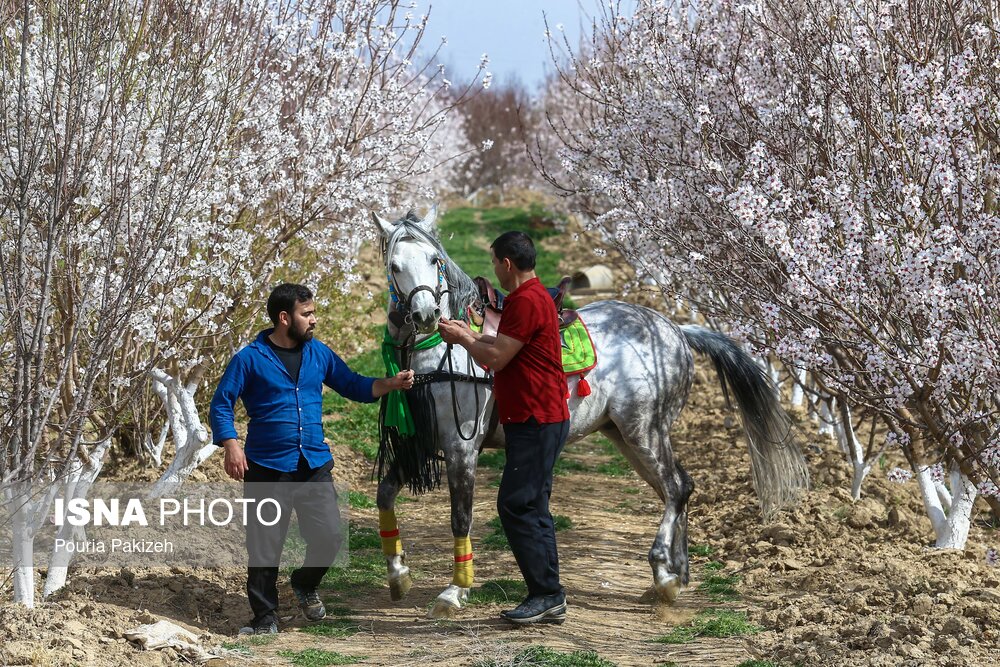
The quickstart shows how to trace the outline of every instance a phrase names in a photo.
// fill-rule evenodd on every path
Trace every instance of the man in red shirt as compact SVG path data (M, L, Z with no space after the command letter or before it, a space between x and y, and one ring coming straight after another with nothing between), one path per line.
M567 387L563 371L558 316L553 300L534 273L536 251L530 238L522 232L505 232L490 245L494 271L502 287L508 291L496 337L480 335L459 320L443 320L440 324L441 337L447 342L464 346L475 360L495 371L494 394L506 442L506 462L496 503L500 520L528 589L528 597L514 610L503 612L503 618L518 625L541 622L563 623L566 612L566 597L560 583L554 525L549 508L554 464L564 445L569 431L569 414L566 402Z

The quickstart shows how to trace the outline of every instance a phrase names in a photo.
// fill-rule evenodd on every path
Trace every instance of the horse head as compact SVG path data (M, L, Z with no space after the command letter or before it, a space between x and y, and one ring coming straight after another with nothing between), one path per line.
M372 212L372 216L381 235L390 293L390 319L402 317L404 325L412 324L419 334L433 333L442 317L451 317L450 301L454 304L454 275L461 272L449 270L449 259L438 238L435 224L437 215L435 206L421 219L412 211L393 223Z

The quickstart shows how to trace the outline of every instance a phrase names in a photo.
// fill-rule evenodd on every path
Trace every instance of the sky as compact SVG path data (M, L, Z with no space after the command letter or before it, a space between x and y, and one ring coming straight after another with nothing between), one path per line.
M537 89L547 73L553 71L545 30L544 13L555 35L558 23L562 25L571 44L575 47L581 34L581 26L585 26L585 34L589 35L592 17L602 15L598 0L430 0L418 0L418 6L413 12L418 15L426 13L429 5L430 16L422 44L430 46L439 44L441 36L447 36L447 43L439 54L439 61L447 66L448 75L458 81L467 80L474 76L482 53L488 53L490 58L488 69L493 72L495 81L504 82L514 75L531 90Z

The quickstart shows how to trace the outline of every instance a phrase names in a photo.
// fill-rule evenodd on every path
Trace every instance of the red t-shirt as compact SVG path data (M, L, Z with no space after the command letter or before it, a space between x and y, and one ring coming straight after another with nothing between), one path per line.
M494 388L501 423L523 423L533 417L541 424L557 423L570 419L566 401L567 386L562 367L561 339L557 312L552 298L536 277L519 286L505 298L498 332L525 344L505 367L496 373Z

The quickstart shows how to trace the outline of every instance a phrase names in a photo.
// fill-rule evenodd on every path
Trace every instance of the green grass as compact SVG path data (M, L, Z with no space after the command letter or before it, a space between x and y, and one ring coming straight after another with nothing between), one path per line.
M542 249L538 242L543 239L560 233L558 219L540 206L534 205L526 209L501 207L482 209L467 207L452 209L440 218L438 222L442 242L452 259L472 278L478 275L493 279L494 275L490 257L489 244L504 231L522 231L528 234L537 245L536 272L546 286L556 285L561 277L558 267L562 255Z
M366 659L366 656L351 656L329 651L318 649L307 649L300 651L278 651L278 655L289 659L294 666L301 667L325 667L331 665L348 665L355 664Z
M573 526L572 522L570 518L563 515L553 515L553 521L556 532L571 529Z
M761 660L751 659L740 663L737 667L779 667L778 664L771 661L765 660Z
M734 586L739 583L740 579L738 576L732 576L710 575L698 586L698 590L707 593L712 601L717 602L730 601L739 599L739 595Z
M321 622L302 627L299 631L309 634L326 637L335 638L344 638L358 633L361 629L357 621L349 618L339 617L325 620Z
M575 472L590 472L590 468L582 462L564 457L560 457L556 462L553 468L553 474L559 476L565 475Z
M720 571L726 567L723 563L716 561L710 561L705 563L703 567L706 571L711 572L715 572Z
M363 551L350 553L350 564L346 567L334 567L329 570L322 580L321 587L343 595L359 596L383 587L386 576L386 567L384 557L380 552L376 553Z
M712 554L712 547L705 545L689 545L689 554L698 556L707 557Z
M323 395L323 414L332 418L324 421L324 433L330 442L347 446L371 460L376 459L378 448L378 425L379 403L358 403L347 399L332 391L326 391ZM381 327L374 327L369 336L369 350L347 361L348 366L355 372L372 377L384 377L385 371L380 352L381 338Z
M483 537L479 543L484 549L493 550L510 550L510 545L507 537L505 534L498 516L487 522L487 526L493 530ZM567 530L573 527L572 520L568 517L561 515L553 515L553 523L556 531Z
M609 462L599 464L596 468L596 472L613 477L624 477L630 475L633 471L632 467L624 457L620 454L616 453Z
M510 661L500 662L496 659L488 659L474 663L474 667L503 667L513 664L522 667L617 667L614 663L600 657L596 652L588 651L575 651L571 653L564 653L542 646L530 646L519 653Z
M500 450L482 452L478 459L478 468L483 468L495 470L502 470L505 465L505 452Z
M226 641L221 644L222 648L229 650L235 651L243 655L252 655L252 651L250 647L269 645L277 639L277 635L248 635L239 637L233 641Z
M377 530L372 528L364 527L356 527L352 524L350 527L349 546L350 550L375 549L381 549L381 540Z
M480 543L484 549L495 550L510 550L509 542L504 532L498 516L487 522L487 526L491 528L492 532L483 537Z
M488 604L495 603L499 604L520 603L527 595L527 588L523 580L498 579L485 581L481 586L472 589L469 594L469 604Z
M627 487L623 489L624 493L631 495L637 495L641 493L641 489L634 487Z
M761 628L749 622L746 613L715 609L699 613L689 625L676 627L668 634L652 640L659 643L672 644L681 644L690 642L699 637L711 637L722 638L752 635L760 632Z
M355 491L348 491L348 501L351 508L358 509L368 509L376 507L375 500L361 492Z

